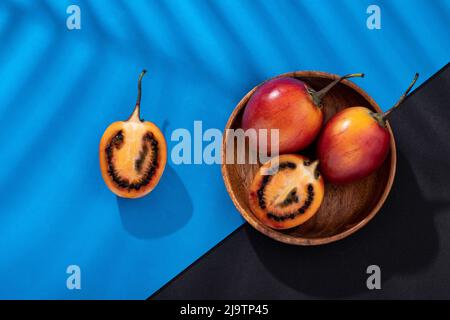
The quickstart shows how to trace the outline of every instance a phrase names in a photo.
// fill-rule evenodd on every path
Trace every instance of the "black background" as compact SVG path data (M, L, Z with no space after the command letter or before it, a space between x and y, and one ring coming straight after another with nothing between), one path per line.
M392 298L396 299L425 298L450 299L450 68L448 63L444 68L412 93L397 112L393 113L390 122L393 128L398 148L397 174L391 193L383 208L367 226L353 235L336 243L315 247L298 247L279 243L262 235L246 223L221 243L151 297L155 299L306 299L329 298ZM382 290L368 290L366 286L366 268L373 263L381 268Z

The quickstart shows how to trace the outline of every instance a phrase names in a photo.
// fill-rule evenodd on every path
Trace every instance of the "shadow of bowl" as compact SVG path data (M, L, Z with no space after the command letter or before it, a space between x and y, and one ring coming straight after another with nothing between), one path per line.
M159 238L172 233L180 229L188 222L192 215L193 209L193 205L186 188L176 173L170 166L166 166L165 171L159 183L153 191L148 195L142 198L136 199L129 199L117 197L117 202L121 218L122 224L127 231L136 238L143 239Z
M398 168L396 180L390 196L377 218L361 232L339 242L317 247L305 247L300 249L294 246L287 246L268 239L248 226L246 230L249 239L259 259L269 272L282 283L298 292L316 297L327 298L345 298L357 293L368 292L366 281L369 276L366 272L367 267L371 265L378 265L381 269L382 284L396 274L406 275L416 273L425 268L434 260L438 252L438 237L433 219L434 214L440 207L425 200L422 195L406 157L400 152L398 156ZM377 295L376 289L369 294Z

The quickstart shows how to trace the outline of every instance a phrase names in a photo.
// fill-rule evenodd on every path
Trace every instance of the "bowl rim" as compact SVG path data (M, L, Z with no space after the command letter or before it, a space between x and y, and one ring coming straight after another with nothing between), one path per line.
M226 124L222 141L222 162L221 167L222 175L226 189L235 206L241 215L250 225L263 234L277 241L289 244L305 246L320 245L331 243L346 238L362 228L376 215L384 204L390 192L395 178L397 159L397 152L394 134L388 121L386 122L388 130L390 134L390 165L387 183L377 203L371 210L369 214L360 221L349 228L337 234L319 238L308 238L296 237L289 234L286 234L279 230L273 229L265 225L241 206L232 189L229 174L225 160L226 158L226 149L227 131L236 117L246 105L249 99L256 89L264 83L270 80L282 77L307 78L326 78L332 80L339 78L339 76L335 74L319 71L295 71L291 72L287 72L265 80L257 85L246 94L238 103L231 114ZM371 96L370 96L360 87L351 81L346 79L340 82L354 90L359 94L378 112L382 112L381 109Z

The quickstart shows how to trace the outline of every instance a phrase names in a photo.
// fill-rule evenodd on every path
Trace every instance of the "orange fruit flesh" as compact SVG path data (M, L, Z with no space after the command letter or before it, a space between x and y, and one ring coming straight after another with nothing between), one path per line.
M283 155L270 161L262 166L256 175L251 186L250 197L250 207L258 219L268 226L275 229L288 229L299 225L310 219L318 210L323 200L324 192L324 185L323 180L317 170L317 162L313 163L308 159L302 156L296 155Z
M103 136L100 143L100 165L103 178L110 190L119 196L129 198L139 198L151 192L158 182L162 175L167 159L166 142L161 132L157 126L150 122L134 121L116 122L108 127Z

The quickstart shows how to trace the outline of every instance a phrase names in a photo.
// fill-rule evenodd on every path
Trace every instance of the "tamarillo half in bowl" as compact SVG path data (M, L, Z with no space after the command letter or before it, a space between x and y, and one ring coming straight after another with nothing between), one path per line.
M287 229L275 229L262 222L251 209L255 205L251 204L249 195L252 191L252 184L262 165L259 160L254 164L248 160L249 140L245 141L245 161L228 161L238 154L238 148L244 147L233 141L229 129L235 130L242 128L242 119L245 108L250 98L259 86L258 85L244 96L235 108L226 124L222 147L222 174L226 188L235 206L246 221L256 229L267 236L281 242L296 245L317 245L329 243L345 238L365 226L378 212L384 203L390 191L394 180L396 168L396 149L395 140L389 122L387 126L390 136L390 149L388 155L380 167L370 175L362 179L345 184L333 184L324 180L325 185L324 198L317 213L305 222L295 227ZM349 80L343 80L334 87L323 99L321 106L324 114L324 124L335 114L345 108L353 106L362 106L379 113L381 110L375 101L361 88ZM340 77L337 75L314 71L287 72L274 78L291 77L303 81L316 90L324 87ZM298 153L315 161L316 140L309 148Z
M322 176L317 169L318 161L312 162L307 158L296 154L285 154L274 158L262 165L255 177L250 188L249 201L250 207L252 211L257 217L261 221L266 225L274 229L289 229L305 223L308 219L312 218L319 208L322 202L324 193L324 184Z

